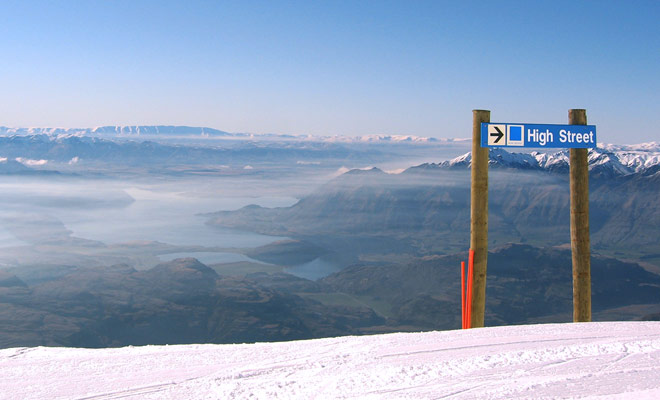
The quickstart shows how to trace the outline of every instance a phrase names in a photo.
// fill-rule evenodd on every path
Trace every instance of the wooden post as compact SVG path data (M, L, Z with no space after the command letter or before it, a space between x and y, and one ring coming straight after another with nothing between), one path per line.
M571 232L572 265L573 281L573 303L574 307L573 318L574 322L591 322L591 289L590 256L589 215L588 149L584 148L570 148L570 196L571 218L570 224ZM569 125L587 125L586 109L570 109L569 114Z
M481 148L481 122L490 122L490 110L473 110L473 133L471 179L471 230L470 247L474 252L474 267L471 316L471 328L484 327L488 242L488 172L489 148Z

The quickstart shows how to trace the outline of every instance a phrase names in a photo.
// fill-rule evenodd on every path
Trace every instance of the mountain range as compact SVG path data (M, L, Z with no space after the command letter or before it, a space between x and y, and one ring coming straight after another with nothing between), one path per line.
M257 206L250 206L234 211L219 212L211 215L210 224L302 239L321 246L336 247L331 238L350 246L343 238L352 237L363 243L365 238L372 237L390 245L384 238L396 239L398 249L405 246L411 254L429 255L457 250L469 240L469 168L470 154L438 164L424 164L410 168L399 174L388 174L376 168L349 171L304 197L291 207L270 209ZM553 158L531 154L514 154L495 149L492 153L489 192L489 238L494 245L510 242L526 242L541 245L561 245L569 242L569 183L562 151ZM590 220L592 246L603 251L624 251L633 258L641 256L658 257L660 249L657 239L657 228L660 224L660 170L654 155L642 155L625 165L615 152L592 151L590 159ZM541 165L537 159L558 161ZM356 248L356 259L366 255ZM347 248L339 251L347 255Z
M261 134L247 133L231 133L212 128L201 127L159 125L136 125L134 126L103 126L91 128L20 127L16 128L0 126L0 136L12 136L17 135L22 136L45 135L52 137L68 137L72 136L85 137L93 137L111 139L137 139L148 140L174 138L187 139L222 139L245 140L293 141L324 142L363 143L431 143L443 141L452 141L457 139L440 139L410 135L401 135L375 134L355 137L337 135L331 136L297 135L266 133Z
M24 160L41 161L40 166L50 163L73 165L77 163L80 168L90 164L101 163L108 165L119 165L123 164L138 165L178 166L206 164L211 165L226 165L252 163L292 163L323 160L363 160L368 161L386 157L381 150L350 148L340 143L308 142L256 142L252 141L232 142L222 146L209 145L163 143L150 140L139 140L117 141L97 137L77 136L52 136L41 134L39 135L25 135L0 136L0 160Z
M392 150L379 147L368 147L389 143L413 143L418 150L429 144L433 149L448 142L408 136L376 135L352 138L279 135L287 141L266 141L267 135L257 136L245 134L233 134L208 128L198 128L174 126L131 126L76 129L42 128L0 128L0 160L20 160L63 163L92 162L127 162L133 164L157 163L180 164L224 164L235 162L285 160L290 159L296 162L302 162L334 159L359 161L366 163L387 159ZM609 177L631 174L657 171L660 164L660 145L653 142L637 145L601 145L596 149L591 149L589 155L590 168L593 174ZM500 149L490 149L490 166L495 167L562 172L568 171L568 150L553 152L514 153ZM171 137L178 135L189 135L203 137L235 137L247 140L223 142L222 146L199 143L178 143L158 142L163 135ZM435 164L423 164L408 170L469 167L471 160L470 152L459 157Z
M601 148L589 149L588 158L589 167L592 176L612 177L637 173L651 174L657 172L660 164L660 145L652 142L635 146L619 146L609 145ZM542 152L536 151L529 153L515 153L496 148L489 151L489 166L496 168L508 168L524 170L543 170L551 172L565 172L569 170L569 150L565 149L557 152ZM436 164L425 164L410 168L409 172L421 169L446 168L469 168L471 164L471 152L447 161Z

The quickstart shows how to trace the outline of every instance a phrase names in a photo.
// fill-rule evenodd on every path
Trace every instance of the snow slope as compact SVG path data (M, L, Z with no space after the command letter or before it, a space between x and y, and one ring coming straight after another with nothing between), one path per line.
M0 350L0 399L36 398L99 399L134 398L172 399L233 398L283 399L296 398L404 399L487 398L507 399L524 398L612 398L660 399L660 322L608 322L597 323L514 326L455 331L347 337L292 342L225 345L188 345L132 347L114 349L20 348Z

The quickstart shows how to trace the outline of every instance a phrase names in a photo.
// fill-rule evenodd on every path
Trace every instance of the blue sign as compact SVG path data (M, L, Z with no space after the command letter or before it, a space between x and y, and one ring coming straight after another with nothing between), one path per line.
M539 148L595 148L597 143L595 125L564 125L542 124L512 123L481 123L481 147L516 147Z

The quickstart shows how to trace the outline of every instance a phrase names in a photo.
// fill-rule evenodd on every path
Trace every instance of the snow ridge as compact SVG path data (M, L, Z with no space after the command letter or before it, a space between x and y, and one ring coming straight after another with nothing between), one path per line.
M619 176L644 172L660 164L660 147L654 142L637 145L628 145L622 146L606 145L601 148L589 149L588 157L589 169L606 175ZM552 153L535 151L531 153L514 153L498 148L490 149L489 166L494 167L554 171L567 171L569 167L569 150L566 149ZM456 158L435 165L440 168L469 168L471 164L471 151Z
M42 135L59 138L64 137L79 136L96 137L109 139L116 138L158 138L221 139L250 140L288 140L315 142L340 143L392 143L429 144L443 142L462 141L462 139L440 139L410 135L367 135L354 137L338 135L330 136L296 135L266 133L262 134L242 133L231 133L207 127L174 126L156 125L152 126L142 125L134 126L102 126L91 128L42 128L38 127L20 128L0 127L0 136L19 136Z

